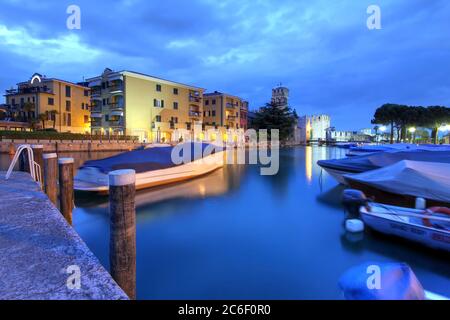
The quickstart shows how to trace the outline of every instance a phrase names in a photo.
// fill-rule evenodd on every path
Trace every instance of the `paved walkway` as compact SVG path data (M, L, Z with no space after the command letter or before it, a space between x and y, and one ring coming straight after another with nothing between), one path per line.
M9 181L5 180L5 172L0 172L0 299L129 299L115 282L71 226L67 224L61 214L53 205L28 174L15 171ZM81 273L81 289L68 289L67 280L72 275L66 272L69 266L78 266Z

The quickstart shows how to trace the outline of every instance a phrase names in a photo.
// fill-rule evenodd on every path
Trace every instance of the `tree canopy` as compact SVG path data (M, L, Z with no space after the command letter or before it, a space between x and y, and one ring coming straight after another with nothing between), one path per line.
M297 122L298 117L295 112L289 107L281 108L273 103L268 103L257 112L255 118L253 122L253 128L257 130L263 129L267 129L270 136L270 129L278 129L280 141L285 141L291 137L294 131L294 128Z
M432 106L428 107L416 106L411 106L395 104L385 104L376 110L372 123L374 124L389 125L391 134L390 139L393 144L395 129L397 132L397 141L405 139L408 127L423 127L431 129L434 142L437 143L439 126L450 123L450 108L443 106Z

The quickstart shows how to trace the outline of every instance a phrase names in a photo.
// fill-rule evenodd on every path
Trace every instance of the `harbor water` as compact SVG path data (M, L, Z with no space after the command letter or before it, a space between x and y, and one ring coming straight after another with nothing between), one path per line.
M360 263L396 261L409 263L426 290L450 297L450 258L448 254L423 247L414 243L370 231L357 235L346 234L343 225L344 215L340 200L343 188L317 166L317 160L345 157L345 150L331 147L294 147L280 150L280 170L276 176L261 176L259 166L241 165L229 165L207 176L166 187L137 192L137 299L342 299L338 284L339 277L348 269ZM77 193L73 217L75 229L105 267L109 269L109 205L107 196L103 196ZM89 158L101 158L112 154L93 153L65 155L74 156L77 166ZM1 154L0 168L5 170L10 156Z

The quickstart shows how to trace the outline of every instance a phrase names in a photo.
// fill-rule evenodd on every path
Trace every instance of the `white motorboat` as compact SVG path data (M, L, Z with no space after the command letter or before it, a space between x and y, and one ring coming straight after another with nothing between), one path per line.
M191 160L176 165L172 160L172 152L175 147L163 145L127 152L108 158L99 160L87 161L78 171L74 180L74 189L78 191L100 192L107 193L109 189L108 173L115 170L124 169L132 169L136 171L136 189L141 189L154 187L195 178L209 173L223 167L224 163L224 153L223 149L208 144L194 143L184 143L185 147L192 149L188 157ZM207 156L203 157L207 148L214 152L206 152ZM179 149L186 150L182 145L178 145ZM183 151L179 155L184 158Z
M362 219L366 225L375 230L382 233L398 236L437 249L441 249L446 251L450 251L450 216L447 212L438 213L427 210L421 210L387 205L376 203L370 203L366 206L361 206L360 213ZM440 208L443 212L445 208Z

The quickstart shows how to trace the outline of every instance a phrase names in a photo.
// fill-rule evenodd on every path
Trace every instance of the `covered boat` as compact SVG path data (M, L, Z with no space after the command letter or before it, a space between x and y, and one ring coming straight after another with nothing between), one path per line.
M353 267L344 273L338 282L346 300L448 300L443 296L429 292L425 290L413 271L407 263L387 262L369 262Z
M415 150L428 151L450 151L450 145L442 145L420 144L414 144L399 143L395 144L373 145L367 145L361 146L351 147L346 156L354 156L369 155L374 153L390 151L392 152L401 151L411 151Z
M351 187L362 191L367 195L381 202L397 205L414 207L416 198L420 197L426 199L429 205L445 206L449 206L450 202L450 163L424 162L403 160L392 165L379 169L357 174L344 175L344 178Z
M340 183L345 184L347 183L343 176L346 174L353 174L365 172L385 167L396 163L403 160L409 160L425 162L429 162L450 163L450 151L437 151L433 152L421 150L416 150L414 151L408 151L392 152L392 151L377 153L361 156L339 159L324 160L318 161L318 165L326 171Z
M438 207L427 210L421 210L375 203L370 203L360 208L360 214L362 219L366 225L375 230L382 233L398 236L437 249L450 251L450 220L449 209Z
M108 192L108 173L115 170L126 169L133 169L136 173L136 189L140 189L152 187L190 179L206 174L222 167L224 163L223 154L223 148L214 145L202 143L183 143L174 147L162 145L144 149L127 152L111 157L99 160L94 160L86 161L83 166L79 168L74 180L74 189L80 191ZM181 161L174 161L172 155L174 152Z

